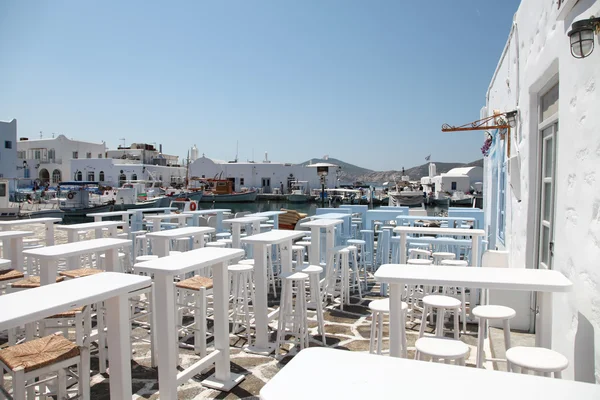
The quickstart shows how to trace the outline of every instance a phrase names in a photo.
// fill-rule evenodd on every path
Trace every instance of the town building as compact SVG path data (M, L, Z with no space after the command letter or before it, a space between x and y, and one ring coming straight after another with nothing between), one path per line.
M573 48L569 36L575 22L589 19L593 15L600 16L600 2L592 0L567 0L557 1L523 0L515 15L508 39L490 83L481 117L494 117L497 125L506 126L510 115L517 115L513 128L490 129L482 140L490 139L491 143L484 165L485 224L491 249L506 249L510 253L510 268L533 268L558 270L574 283L572 292L553 295L552 321L541 321L537 313L539 297L529 293L492 294L492 300L512 306L523 323L532 331L551 329L553 340L550 347L569 358L569 368L562 373L564 378L590 382L600 382L600 271L598 267L600 256L600 51L600 39L589 22L589 41L579 42L579 34L575 32Z
M470 167L464 167L454 168L445 173L435 176L432 180L435 188L435 192L448 192L452 193L456 191L460 191L466 193L471 192L477 183L481 183L483 180L483 167L472 166Z
M18 162L23 164L24 168L19 170L18 177L33 180L38 179L43 183L56 184L60 182L75 179L75 171L72 167L71 161L82 159L84 163L92 159L103 159L105 156L106 148L105 143L96 143L70 139L61 134L51 138L30 139L26 137L21 137L16 145L17 151Z
M18 174L18 168L23 168L22 162L20 166L17 159L16 143L17 137L17 120L13 119L11 122L0 121L0 178L10 178L8 179L16 178Z
M321 188L320 179L315 169L300 165L269 161L266 153L265 160L258 162L221 161L208 158L203 155L191 163L189 173L191 178L208 179L215 178L228 179L234 182L234 190L239 191L243 188L255 188L264 193L281 192L282 187L285 194L290 192L293 181L306 181L309 189ZM331 171L326 181L326 188L334 188L337 182L335 171Z

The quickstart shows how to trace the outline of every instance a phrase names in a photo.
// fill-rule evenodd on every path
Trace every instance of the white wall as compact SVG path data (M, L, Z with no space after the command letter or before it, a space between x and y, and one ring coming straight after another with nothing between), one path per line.
M518 155L521 169L510 172L506 193L506 240L502 244L496 236L498 231L498 187L491 156L485 162L485 186L484 190L486 223L491 243L510 252L510 267L515 268L535 268L537 264L537 240L538 222L536 217L539 206L537 190L539 154L538 97L554 83L559 83L559 98L554 227L554 249L553 269L560 271L575 284L572 293L554 295L552 331L552 348L569 357L570 365L563 377L589 382L600 381L600 218L600 101L598 93L600 82L600 43L597 34L594 52L587 58L579 60L571 57L567 33L574 21L600 15L600 3L593 0L566 0L558 11L556 1L536 0L523 0L515 17L516 27L510 38L491 85L484 112L491 116L494 109L509 111L519 107L519 123L512 137L512 155ZM516 198L510 188L510 179L519 180L521 188L521 202ZM497 146L506 144L497 140Z
M70 160L70 169L74 172L67 180L73 180L75 171L82 171L82 180L87 180L89 171L94 173L94 180L100 181L100 172L104 171L104 179L101 184L115 187L119 186L119 178L122 170L127 180L131 180L135 177L138 180L162 180L164 186L169 186L173 178L179 182L184 183L187 171L185 167L174 167L125 163L120 163L119 160L107 159L89 159L85 160Z
M7 178L17 178L17 155L16 151L17 143L16 145L17 135L17 120L15 119L9 122L0 121L0 177ZM6 148L7 142L10 142L10 148Z

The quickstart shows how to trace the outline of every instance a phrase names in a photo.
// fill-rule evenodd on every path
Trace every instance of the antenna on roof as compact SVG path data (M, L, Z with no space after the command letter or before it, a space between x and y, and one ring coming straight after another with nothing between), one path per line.
M40 133L40 139L42 139L43 135L41 130Z
M238 149L239 141L236 141L236 150L235 161L237 164L238 160Z
M123 147L125 147L125 142L126 140L127 139L123 138L118 139L123 141Z

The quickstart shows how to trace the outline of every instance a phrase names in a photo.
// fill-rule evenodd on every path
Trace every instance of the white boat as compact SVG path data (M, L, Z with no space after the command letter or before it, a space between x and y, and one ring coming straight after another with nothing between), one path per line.
M198 205L198 201L187 198L177 198L170 202L170 207L174 207L178 210L175 210L176 213L180 213L192 211L195 211L199 209Z
M306 189L308 182L306 181L294 181L291 186L291 193L286 196L287 201L291 203L304 203L308 202L311 198L310 194L308 194Z
M422 191L405 190L400 191L388 192L390 206L406 206L411 207L420 206L424 203L425 199Z

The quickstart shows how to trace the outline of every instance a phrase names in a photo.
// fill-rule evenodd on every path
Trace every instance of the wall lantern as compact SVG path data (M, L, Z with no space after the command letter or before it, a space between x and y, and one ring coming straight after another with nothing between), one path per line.
M587 57L593 52L594 46L594 33L600 34L600 18L595 18L592 16L591 18L584 20L577 21L572 24L572 29L567 33L570 38L570 48L572 56L579 59Z
M506 113L506 117L508 122L508 125L513 128L517 126L516 125L517 119L516 121L517 114L517 110L514 110Z

